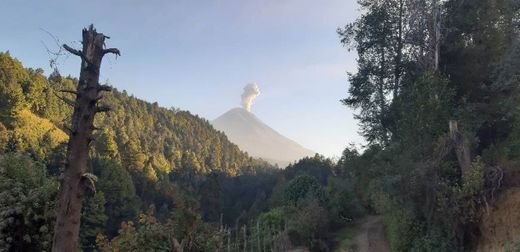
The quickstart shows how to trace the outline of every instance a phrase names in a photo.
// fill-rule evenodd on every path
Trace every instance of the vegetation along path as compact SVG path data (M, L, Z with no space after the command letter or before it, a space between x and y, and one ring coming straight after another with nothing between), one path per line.
M385 237L384 228L384 221L382 216L368 216L360 225L353 238L348 249L345 250L343 249L339 251L360 252L367 252L371 251L384 252L389 252L390 250L388 243Z

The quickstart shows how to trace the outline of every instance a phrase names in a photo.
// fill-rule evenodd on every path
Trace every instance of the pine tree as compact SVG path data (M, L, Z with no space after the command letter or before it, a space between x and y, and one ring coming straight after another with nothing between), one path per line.
M141 152L140 151L138 145L132 140L131 140L126 143L124 147L123 158L123 163L127 168L129 171L136 172L142 172L144 169L146 158L146 156Z
M4 151L7 147L7 145L9 141L9 133L6 127L0 122L0 153Z
M93 159L92 164L94 172L98 177L97 191L102 192L106 201L105 208L106 214L109 218L105 227L105 231L107 235L115 235L120 226L121 222L135 219L137 215L140 206L136 194L135 187L129 172L114 160L98 159Z
M109 129L103 129L99 134L97 138L96 137L95 148L97 154L104 158L113 159L118 159L119 155L118 146L115 140L115 136L113 131Z
M18 60L14 59L7 53L0 53L0 70L0 121L10 127L17 113L23 108L27 106L26 100L21 86L28 81L29 77Z
M99 234L103 234L106 224L108 217L105 213L105 207L106 201L103 192L100 191L88 196L87 197L82 213L80 233L82 248L87 250L94 249L96 244L96 238Z

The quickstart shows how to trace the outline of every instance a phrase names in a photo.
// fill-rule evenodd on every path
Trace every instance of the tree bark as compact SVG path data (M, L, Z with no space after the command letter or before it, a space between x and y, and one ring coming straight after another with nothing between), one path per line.
M463 181L466 180L468 172L471 170L471 157L470 144L468 138L462 133L458 129L457 122L453 120L449 120L450 139L452 140L455 151L459 165L461 169L461 173Z
M403 30L404 10L404 5L403 1L405 0L400 0L399 3L399 14L398 29L397 54L395 60L394 77L393 100L394 102L396 99L399 91L402 68L401 63L402 65L402 61L403 39Z
M65 168L61 185L57 213L57 217L54 229L54 234L52 251L79 251L79 230L83 196L88 184L93 182L91 177L87 172L87 165L89 149L89 144L92 140L91 134L94 129L93 123L96 113L107 111L106 107L97 105L101 92L111 90L106 86L99 85L99 76L101 63L103 56L107 53L112 53L120 55L119 50L115 49L105 49L104 44L107 37L101 33L97 33L91 24L88 29L83 29L82 36L82 41L83 47L81 51L72 48L66 45L62 45L66 50L75 55L81 57L82 61L79 81L77 85L76 96L68 145Z
M440 54L441 32L441 19L442 15L441 10L441 5L438 0L435 0L433 8L434 22L433 26L434 28L434 71L438 71L439 66Z

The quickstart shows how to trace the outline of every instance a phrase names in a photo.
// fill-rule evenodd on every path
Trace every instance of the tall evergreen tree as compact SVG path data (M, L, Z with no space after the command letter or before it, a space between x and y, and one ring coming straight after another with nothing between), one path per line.
M354 47L358 54L358 73L349 74L349 97L342 100L345 105L361 110L356 116L360 123L364 135L369 142L386 144L390 136L390 126L389 109L392 98L397 96L403 72L403 49L404 7L404 0L388 1L363 0L358 2L365 11L360 18L353 23L349 24L343 29L338 30L342 43L348 47Z
M103 235L106 224L108 217L105 212L105 207L106 201L103 192L100 191L88 196L87 196L82 213L80 235L81 242L83 250L91 250L95 249L96 243L96 239L99 235Z

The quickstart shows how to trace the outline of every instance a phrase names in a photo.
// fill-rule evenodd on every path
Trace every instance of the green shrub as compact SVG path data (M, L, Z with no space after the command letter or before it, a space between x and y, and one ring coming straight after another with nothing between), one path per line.
M55 202L58 190L58 181L54 178L48 177L46 174L45 166L32 160L32 159L25 155L17 153L0 154L0 247L6 248L10 251L48 251L50 249L54 219Z
M321 187L318 181L314 177L307 175L300 175L289 182L284 191L284 204L294 206L306 198L316 198L322 206L327 200L325 192Z

